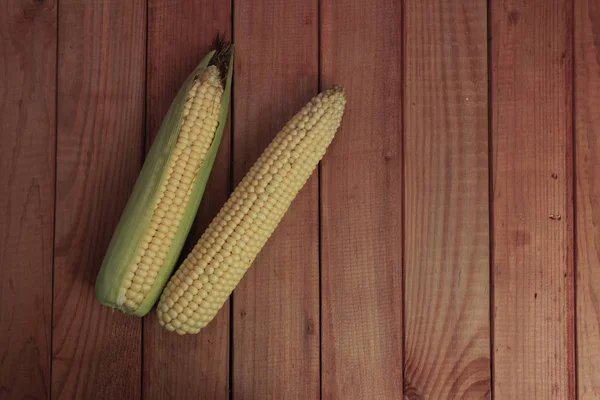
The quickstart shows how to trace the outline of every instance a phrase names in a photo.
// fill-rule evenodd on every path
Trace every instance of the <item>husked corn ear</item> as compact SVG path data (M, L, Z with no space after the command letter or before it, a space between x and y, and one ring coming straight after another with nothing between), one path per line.
M220 49L210 52L189 76L173 101L147 156L140 174L107 251L96 282L96 298L101 303L140 316L145 315L156 302L172 271L193 221L212 167L226 121L231 84L232 49L219 43Z
M345 96L342 88L335 87L316 96L296 115L291 119L269 145L234 191L181 266L170 280L162 294L157 309L160 324L168 330L180 334L197 333L212 320L246 272L281 220L297 194L309 178L331 142L341 122L345 104Z
M193 84L190 90L183 109L183 119L175 147L167 165L167 174L161 186L148 229L136 252L136 256L123 282L121 290L123 307L130 311L136 310L152 287L163 264L179 226L190 197L192 184L198 170L203 163L214 136L217 127L221 101L224 89L217 66L211 65L204 72Z

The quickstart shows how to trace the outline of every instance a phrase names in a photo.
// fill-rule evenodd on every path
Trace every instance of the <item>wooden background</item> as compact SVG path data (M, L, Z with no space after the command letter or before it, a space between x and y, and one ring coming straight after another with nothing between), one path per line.
M600 399L600 4L595 0L249 0L2 0L0 8L0 399L9 399L439 399ZM341 129L320 166L217 319L198 336L179 337L160 328L153 313L142 320L100 306L94 300L93 285L104 252L160 121L180 84L205 53L217 32L223 33L237 45L230 122L189 244L195 241L258 155L287 119L320 90L339 83L347 88L348 108Z

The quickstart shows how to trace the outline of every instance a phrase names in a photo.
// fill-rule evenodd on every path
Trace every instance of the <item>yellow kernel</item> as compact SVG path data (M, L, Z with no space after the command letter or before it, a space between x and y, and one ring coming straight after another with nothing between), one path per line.
M131 284L129 289L132 291L133 291L137 292L141 290L141 285L136 283L133 283Z
M150 251L155 252L159 250L159 246L154 239L153 241L149 246L149 251L146 253L150 255L150 252ZM150 256L154 257L154 255L152 255Z
M169 309L168 306L164 303L161 304L160 303L157 309L159 312L160 313L164 313L168 312Z
M138 265L138 270L148 270L149 268L149 264L145 262L140 262ZM146 258L145 256L144 258Z
M181 299L185 299L188 302L192 301L193 297L192 293L190 292L185 292L183 298ZM194 287L192 285L192 287L190 289Z
M190 302L183 297L182 297L178 299L178 304L182 307L187 307L189 303Z
M176 330L175 329L174 326L170 323L166 323L168 324L165 324L165 329L167 329L167 330L172 332ZM170 322L170 320L168 321Z
M168 298L165 300L165 304L170 308L174 305L174 303L172 299L170 298Z
M153 258L148 255L142 257L142 263L139 264L140 268L144 269L148 269L148 266L152 264L153 262Z
M137 304L132 300L129 299L125 301L124 304L127 308L134 310L138 308L138 304Z
M182 313L177 316L177 320L181 322L182 323L186 322L188 318L185 314Z

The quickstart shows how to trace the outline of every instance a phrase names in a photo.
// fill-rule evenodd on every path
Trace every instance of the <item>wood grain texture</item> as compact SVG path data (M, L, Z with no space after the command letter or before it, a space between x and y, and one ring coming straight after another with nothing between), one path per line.
M322 399L397 399L402 397L403 384L402 365L402 156L401 56L402 28L401 2L389 0L375 2L346 0L323 0L321 4L321 60L323 89L338 83L346 88L347 104L343 123L322 163L321 194L322 274Z
M56 2L12 1L0 2L0 143L0 281L0 399L50 398L50 373L53 246L56 106L55 99L56 77Z
M146 4L144 0L127 1L107 0L83 3L73 0L62 0L59 9L59 34L57 182L53 341L52 397L56 399L136 399L140 397L141 365L141 320L110 309L96 302L94 294L95 279L109 242L141 166L143 139Z
M408 399L491 399L489 279L489 236L487 43L486 4L478 0L456 2L432 0L405 2L404 61L405 68L404 115L405 159L405 353L404 393Z
M493 172L493 258L494 308L493 334L494 356L494 392L497 399L532 398L573 399L575 395L574 347L572 154L572 3L566 0L535 2L520 0L507 1L493 0L491 4L491 69Z
M318 180L315 172L294 202L286 215L233 294L233 400L263 399L319 399L319 303ZM249 1L235 2L234 30L236 50L234 89L233 137L234 181L239 182L269 143L292 116L318 92L318 6L316 0L300 0L292 3L270 0Z
M218 32L228 34L231 26L230 1L218 0L205 0L201 1L183 0L177 1L149 0L148 35L147 127L146 150L150 147L168 108L184 80L210 49L210 44ZM144 318L144 364L143 399L228 399L229 351L229 303L210 325L199 334L182 337L169 332L159 326L154 310ZM188 253L228 197L230 185L230 130L226 126L215 163L193 227L182 252L182 258Z
M575 100L575 119L576 212L576 242L577 334L577 347L578 398L583 400L600 399L600 228L600 154L600 5L592 0L575 0L574 16L575 34L574 62L575 72L574 92Z

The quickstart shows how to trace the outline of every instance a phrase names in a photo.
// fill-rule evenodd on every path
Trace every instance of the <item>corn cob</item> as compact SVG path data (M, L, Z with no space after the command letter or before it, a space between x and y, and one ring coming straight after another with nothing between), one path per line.
M227 113L230 89L232 49L228 48L210 52L188 78L173 102L164 120L158 135L151 148L110 244L96 282L96 297L99 302L139 316L146 314L156 302L174 267L199 205L220 141ZM227 78L223 78L222 71L226 67ZM217 63L222 63L229 60L229 67Z
M345 96L342 88L335 87L316 96L296 115L291 119L269 145L234 191L167 285L156 308L160 324L168 330L180 334L197 333L212 320L246 272L281 220L297 194L307 181L331 142L340 124L345 104Z

